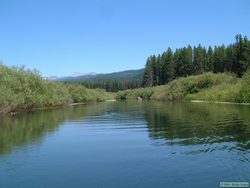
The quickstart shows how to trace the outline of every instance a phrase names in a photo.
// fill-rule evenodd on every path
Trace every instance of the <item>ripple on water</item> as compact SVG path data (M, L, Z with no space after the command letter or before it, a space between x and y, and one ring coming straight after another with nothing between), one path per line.
M145 101L139 104L119 103L90 105L82 107L74 107L69 110L50 111L9 122L8 126L1 127L0 136L0 149L6 153L5 157L0 158L0 185L7 187L17 187L21 184L25 187L70 187L172 187L176 188L183 187L217 187L220 181L244 181L249 180L250 166L250 140L249 109L231 106L195 104L177 104L149 103ZM52 130L55 134L47 134ZM39 144L33 140L41 140Z

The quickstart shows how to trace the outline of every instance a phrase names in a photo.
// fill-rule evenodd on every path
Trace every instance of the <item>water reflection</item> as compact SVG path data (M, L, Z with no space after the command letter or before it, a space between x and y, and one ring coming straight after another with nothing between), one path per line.
M103 103L78 106L62 109L40 111L1 120L0 131L0 186L9 187L64 187L164 187L170 186L175 188L186 187L217 187L220 181L248 181L249 177L250 147L250 108L245 106L206 104L178 103L169 103L125 101L111 103Z
M186 154L195 154L211 152L220 150L237 151L243 153L250 153L250 107L246 106L211 104L175 103L145 102L139 103L135 101L93 104L60 109L40 111L3 119L0 125L0 155L10 152L15 147L42 141L45 136L52 134L58 130L64 123L90 127L94 131L100 130L107 131L114 129L137 131L148 133L149 137L154 140L154 144L162 145L193 146L201 146L189 148L183 152Z
M18 115L14 117L5 117L1 119L0 130L0 155L10 152L14 147L30 144L33 142L37 142L41 141L47 135L52 134L57 131L59 127L63 122L68 121L73 119L76 120L84 118L86 116L95 116L103 114L106 110L105 105L98 105L98 109L96 105L83 105L81 106L64 108L58 109L48 110L44 110L22 114Z
M178 145L183 146L202 145L201 149L196 148L185 153L189 154L194 154L206 152L212 152L218 150L226 150L233 151L235 150L243 152L250 152L250 108L247 106L227 105L213 104L204 104L182 103L152 103L148 104L144 104L145 118L147 120L149 128L149 138L161 140L160 145Z

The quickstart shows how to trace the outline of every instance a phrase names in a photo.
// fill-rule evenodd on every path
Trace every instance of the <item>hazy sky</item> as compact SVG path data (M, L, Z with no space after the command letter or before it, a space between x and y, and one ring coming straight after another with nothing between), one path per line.
M246 35L250 38L250 0L195 0L197 1L189 0L122 0L0 0L0 59L4 64L9 66L16 65L25 65L27 68L40 70L43 76L50 76L54 75L58 76L69 75L75 72L79 72L86 73L91 72L104 73L130 69L136 69L143 68L148 55L161 53L169 47L175 48L185 46L189 44L196 45L200 43L203 45L211 45L228 44L234 42L234 36L238 33Z

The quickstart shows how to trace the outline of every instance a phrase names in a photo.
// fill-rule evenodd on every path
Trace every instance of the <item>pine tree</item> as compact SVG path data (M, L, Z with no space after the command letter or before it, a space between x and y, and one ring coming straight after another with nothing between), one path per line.
M186 76L186 55L187 57L186 52L186 48L184 47L185 48L180 48L179 51L179 57L177 63L177 76L179 77Z
M192 48L189 44L187 48L186 47L182 48L182 65L183 69L182 72L182 76L184 76L191 75L192 73Z
M211 46L209 46L206 57L206 69L204 70L208 71L212 71L213 69L213 50Z
M215 73L219 72L219 62L218 51L218 47L216 46L214 47L213 62L213 72Z
M249 54L250 56L249 47L249 42L245 36L243 40L243 37L240 35L236 35L235 51L236 51L236 64L234 72L240 77L242 76L245 71L246 71L249 64Z
M151 86L164 84L170 81L176 77L180 77L189 75L194 74L200 74L204 72L211 71L215 73L220 72L230 71L236 73L240 78L250 65L250 42L245 36L244 38L240 35L236 35L236 42L233 44L227 46L223 45L219 46L215 46L213 50L210 45L207 49L199 44L198 47L192 48L189 44L187 47L176 49L174 53L170 48L161 55L156 56L154 55L149 57L146 64L145 71L143 78L143 86Z
M225 46L223 45L221 46L219 46L218 49L218 71L221 72L225 72L226 66L226 55Z
M160 55L158 55L156 62L157 62L156 67L156 84L154 85L159 85L163 84L163 73L162 75L163 63L162 56Z
M142 86L145 87L152 87L153 85L153 77L152 62L152 56L148 58L146 64L144 73L142 82Z
M154 54L151 58L151 63L152 71L153 75L152 73L153 81L153 85L152 83L153 86L157 85L158 79L158 70L157 63L157 59L155 55Z
M162 73L162 78L163 84L167 83L167 75L168 77L167 72L167 67L168 63L167 58L167 52L164 52L162 55L162 64L163 62L162 67L162 71L161 75Z
M235 48L234 45L229 45L228 47L227 45L226 52L226 61L225 59L226 63L226 71L229 72L233 72L233 68L235 64L236 60L235 52Z
M170 82L171 81L175 78L175 73L174 64L173 53L171 49L172 48L168 48L167 52L166 53L166 63L167 61L166 70L166 83Z
M174 59L175 69L175 73L176 77L181 77L183 75L183 71L182 56L182 50L180 49L176 49L175 53L174 54Z
M250 42L247 38L246 35L243 40L244 41L243 45L242 60L242 62L243 60L245 64L244 71L245 73L247 69L250 65Z
M204 72L205 59L205 55L204 50L200 44L199 43L198 47L194 47L194 56L193 71L194 74L200 74Z

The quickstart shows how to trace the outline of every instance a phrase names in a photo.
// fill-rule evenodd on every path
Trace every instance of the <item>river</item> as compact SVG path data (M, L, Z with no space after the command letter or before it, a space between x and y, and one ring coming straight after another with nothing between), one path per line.
M219 187L220 182L250 182L250 106L216 104L194 103L177 103L122 101L82 105L59 109L37 111L1 119L0 130L0 188L62 188L66 187L107 188L132 188L136 187L147 188L180 188L184 187L199 188Z

